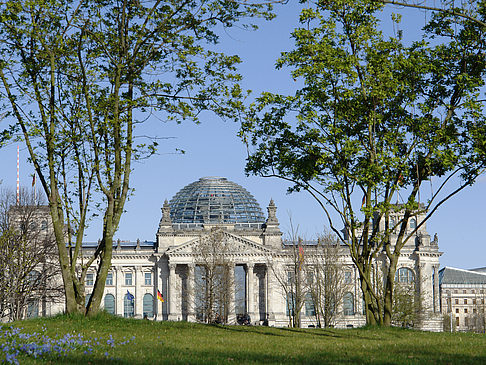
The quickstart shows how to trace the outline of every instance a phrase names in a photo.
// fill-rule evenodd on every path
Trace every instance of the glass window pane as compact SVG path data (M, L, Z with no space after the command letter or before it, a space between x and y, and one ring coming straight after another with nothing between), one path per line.
M153 317L154 313L154 299L152 295L148 293L144 295L143 300L143 315L145 319L145 316L149 317Z
M343 314L346 315L354 315L354 299L353 294L348 292L348 293L345 294L343 298Z
M152 274L150 273L145 273L145 285L152 285Z
M107 294L105 295L104 304L104 308L107 313L111 314L115 314L115 299L113 295L111 294Z
M106 281L106 285L109 286L113 285L113 275L112 273L108 273L107 276Z
M125 285L130 285L128 286L132 285L132 273L125 273Z

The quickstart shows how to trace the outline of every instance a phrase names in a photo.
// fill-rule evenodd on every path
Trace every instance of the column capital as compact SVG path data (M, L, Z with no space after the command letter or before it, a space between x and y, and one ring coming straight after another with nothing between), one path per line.
M172 271L175 270L177 264L175 263L169 263L168 265L170 270Z
M249 269L253 270L255 265L254 263L247 263L246 265L248 269Z

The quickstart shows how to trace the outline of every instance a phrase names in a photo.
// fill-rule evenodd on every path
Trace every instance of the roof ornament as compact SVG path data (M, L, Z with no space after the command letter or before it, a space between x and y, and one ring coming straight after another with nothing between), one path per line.
M279 225L278 218L277 220L276 213L277 207L276 207L274 202L272 198L267 208L268 216L267 220L266 221L266 225Z
M168 202L167 199L164 202L162 209L161 207L162 213L162 218L160 224L163 225L172 225L172 223L170 215L170 207Z
M172 230L172 226L171 213L170 206L167 200L167 198L164 202L162 209L161 207L162 213L162 217L160 221L159 226L158 232L160 233L164 231L168 231Z

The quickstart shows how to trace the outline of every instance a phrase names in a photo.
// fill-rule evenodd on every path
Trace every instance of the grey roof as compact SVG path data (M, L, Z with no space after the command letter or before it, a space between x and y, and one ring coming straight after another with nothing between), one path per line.
M486 273L482 273L473 271L449 267L445 267L439 271L439 281L441 285L444 284L486 284Z
M137 247L137 241L120 241L120 247L123 248L132 248ZM141 248L154 248L155 246L155 242L153 241L148 241L144 240L146 241L139 241L139 244ZM85 249L94 249L98 246L98 242L82 242L82 247ZM114 240L113 243L113 247L114 249L118 246L118 241Z
M480 268L471 269L468 271L472 271L482 273L486 273L486 267L482 267Z
M263 213L259 205L253 196L245 189L241 186L223 177L204 177L186 186L182 189L173 197L169 203L171 212L171 217L172 223L210 223L214 224L223 223L263 223L265 220Z

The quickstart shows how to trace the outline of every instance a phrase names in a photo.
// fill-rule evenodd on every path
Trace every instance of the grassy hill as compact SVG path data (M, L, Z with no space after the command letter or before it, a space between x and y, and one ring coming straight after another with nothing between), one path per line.
M212 326L181 322L157 322L126 319L105 315L92 319L62 316L23 321L3 326L0 335L0 360L23 364L148 364L166 363L171 364L263 363L296 364L486 364L486 335L467 333L430 333L393 328L372 328L339 330L335 329L287 329L260 327L226 326Z

